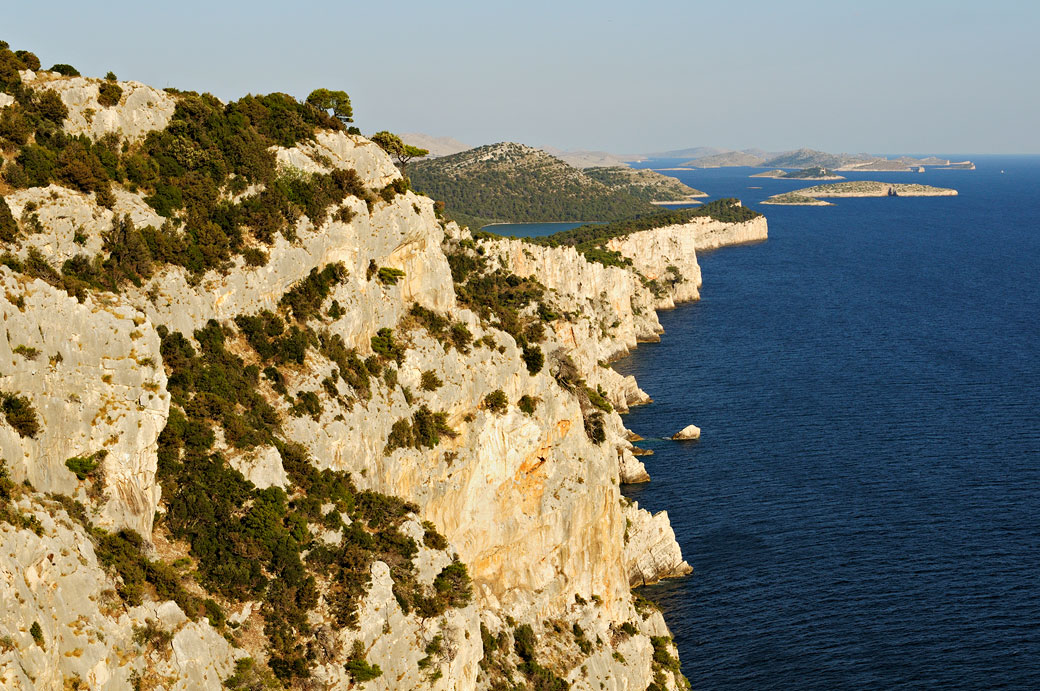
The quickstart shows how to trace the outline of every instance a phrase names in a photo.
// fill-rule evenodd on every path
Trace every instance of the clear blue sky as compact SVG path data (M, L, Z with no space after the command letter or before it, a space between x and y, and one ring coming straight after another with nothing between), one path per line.
M1040 153L1040 2L1021 0L734 1L706 3L675 0L541 2L400 0L359 2L151 2L116 0L94 3L50 0L10 3L4 8L0 36L17 48L33 49L46 65L64 61L95 77L113 69L121 78L212 93L229 100L247 93L282 91L302 97L318 86L344 89L351 95L358 124L366 134L381 129L453 136L473 145L506 140L571 149L584 148L634 153L701 145L779 150L804 146L838 152Z

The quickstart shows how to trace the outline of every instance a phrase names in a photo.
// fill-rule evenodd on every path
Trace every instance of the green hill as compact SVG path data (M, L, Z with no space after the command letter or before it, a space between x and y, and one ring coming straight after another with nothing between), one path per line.
M475 227L494 222L612 221L656 211L654 206L627 191L608 186L543 151L515 143L499 143L409 165L408 174L415 189L445 203L446 215L461 223Z
M667 176L652 170L636 169L625 166L611 166L609 167L593 167L582 169L587 176L612 188L624 191L640 199L653 202L670 201L682 201L690 198L708 196L704 192L688 186L673 177Z

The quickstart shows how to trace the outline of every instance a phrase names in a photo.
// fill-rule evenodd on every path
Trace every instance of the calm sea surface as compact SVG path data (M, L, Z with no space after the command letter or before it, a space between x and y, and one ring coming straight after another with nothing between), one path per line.
M834 207L757 207L769 216L769 241L702 255L703 300L660 315L666 332L660 344L645 344L615 367L637 378L656 403L632 410L625 424L648 439L655 455L643 458L653 482L624 488L627 495L654 512L666 509L694 575L645 590L662 605L695 689L1040 688L1040 158L981 157L976 171L858 174L847 177L956 187L958 198L836 199ZM747 178L750 169L668 172L715 197L739 196L752 206L769 195L814 183ZM692 422L703 428L702 441L682 444L660 440Z

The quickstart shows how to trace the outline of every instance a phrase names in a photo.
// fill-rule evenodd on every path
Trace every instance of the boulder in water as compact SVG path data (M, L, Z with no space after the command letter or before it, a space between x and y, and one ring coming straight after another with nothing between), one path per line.
M672 436L671 439L676 440L696 440L700 438L701 432L700 428L691 424L681 430Z

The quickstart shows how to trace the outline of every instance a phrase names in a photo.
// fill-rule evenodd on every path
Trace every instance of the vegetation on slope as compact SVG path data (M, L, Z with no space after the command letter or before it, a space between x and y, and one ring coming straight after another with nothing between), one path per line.
M191 551L180 567L146 557L146 539L129 530L108 533L90 526L85 508L65 496L52 498L88 529L100 561L116 578L119 598L132 605L148 596L175 600L191 618L205 616L228 635L222 607L241 601L260 601L268 667L284 682L299 686L319 656L332 654L308 618L322 597L338 627L353 627L374 560L389 564L401 609L427 619L468 603L472 594L465 565L449 563L429 587L418 583L412 561L419 547L399 526L417 507L398 498L356 489L348 473L316 469L304 448L288 439L281 428L284 414L320 416L322 401L315 392L290 393L289 372L320 356L335 366L323 386L338 406L369 398L381 379L391 385L391 363L404 352L389 333L372 342L376 354L364 360L323 325L340 312L336 303L326 307L332 289L346 277L346 268L333 264L312 272L282 295L277 310L239 315L231 325L212 321L188 336L158 327L171 400L169 419L159 438L157 478L162 487L162 510L155 526ZM18 70L39 68L39 60L0 41L0 90L16 100L0 111L1 176L10 189L59 184L94 196L101 206L113 206L115 185L143 193L148 204L168 220L161 228L137 228L128 217L116 217L97 256L78 255L57 269L31 249L24 261L7 252L3 264L81 296L91 291L116 291L127 282L140 285L165 264L184 266L197 278L210 269L226 270L237 253L254 265L267 261L262 248L280 234L291 240L301 215L320 225L348 195L373 205L407 189L401 181L383 190L367 190L354 170L337 170L323 176L279 171L270 148L312 139L318 129L342 130L353 114L346 93L318 90L303 104L284 94L249 96L224 106L212 95L172 91L177 106L168 127L132 144L111 134L96 141L62 131L67 110L55 90L37 91L22 82ZM257 488L227 461L226 453L274 445L289 477L288 487ZM3 393L5 419L23 436L35 435L39 424L26 398ZM0 520L35 529L33 519L10 508L9 501L19 492L0 463ZM6 202L0 203L0 241L14 244L32 224L32 216L15 221ZM82 481L98 484L96 456L68 459L67 466ZM428 525L425 542L445 548L447 542ZM116 92L106 85L107 101L119 101ZM259 193L242 195L253 184ZM79 74L66 65L61 74ZM351 394L340 394L339 380ZM384 271L382 282L396 277Z
M699 196L708 196L704 193L684 184L675 178L650 170L632 168L624 166L584 168L583 172L589 177L612 188L622 190L637 198L649 201L680 201Z
M76 256L60 268L64 286L75 292L86 286L114 290L125 279L138 284L149 276L153 263L182 265L195 275L226 265L237 254L250 253L256 261L264 261L257 245L270 244L279 233L292 241L297 220L304 214L318 225L349 195L375 204L377 191L366 190L353 170L336 170L328 174L305 174L298 171L279 172L271 146L289 147L313 137L317 129L343 130L351 112L346 94L319 89L304 104L283 93L246 97L225 105L211 95L170 90L178 101L169 125L136 143L124 142L113 133L94 141L85 135L69 136L61 128L68 111L55 90L35 90L22 82L18 72L25 64L7 47L0 49L0 90L13 96L16 102L0 111L0 144L3 148L2 180L14 189L56 184L94 195L100 206L114 205L113 184L141 193L158 214L168 219L161 228L138 228L121 220L106 243L104 256ZM0 231L11 240L10 220L0 210ZM254 184L260 192L232 201Z
M449 156L413 162L408 170L415 189L445 203L445 212L451 218L472 227L498 221L527 222L614 220L652 212L655 207L624 190L612 188L542 151L517 144L505 143L481 147Z
M667 211L623 221L606 224L590 224L544 237L524 238L528 242L552 247L573 246L588 259L608 265L623 266L631 262L618 253L606 249L605 245L611 238L627 236L632 233L667 226L684 224L695 218L706 217L729 223L740 223L759 217L760 213L743 206L736 199L726 198L713 201L695 208Z

